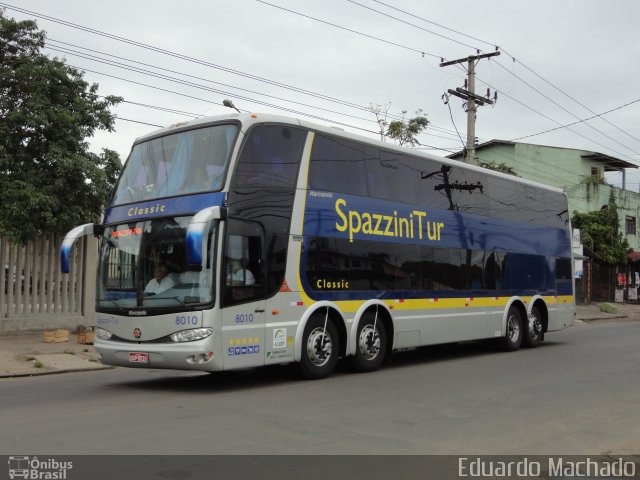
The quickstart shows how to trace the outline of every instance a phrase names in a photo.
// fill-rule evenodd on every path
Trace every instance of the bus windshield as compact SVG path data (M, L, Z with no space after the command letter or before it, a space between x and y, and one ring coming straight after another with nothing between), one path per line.
M221 190L233 145L238 129L237 125L216 125L168 135L137 144L133 148L124 168L111 205L117 205L188 193Z
M183 308L213 303L213 270L215 265L213 243L216 237L217 221L212 223L203 238L203 250L202 263L197 272L187 268L185 240L186 230L192 218L191 216L133 222L106 228L101 245L97 292L97 308L108 311L139 308L152 309Z

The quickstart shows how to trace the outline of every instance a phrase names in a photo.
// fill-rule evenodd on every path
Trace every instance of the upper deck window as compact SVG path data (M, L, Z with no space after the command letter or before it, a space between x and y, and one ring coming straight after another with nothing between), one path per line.
M183 194L210 191L218 191L222 189L230 155L239 128L234 125L217 125L168 135L135 145L127 161L118 184L112 204L117 205Z

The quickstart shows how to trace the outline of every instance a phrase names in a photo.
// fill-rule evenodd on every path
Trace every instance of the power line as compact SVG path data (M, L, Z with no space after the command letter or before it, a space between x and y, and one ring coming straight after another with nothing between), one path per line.
M84 50L117 59L132 63L146 66L191 78L193 78L207 82L231 87L230 85L200 77L153 65L123 57L65 42L53 39L47 39L55 44L68 45L83 50L82 52L64 47L55 46L57 47L47 46L48 49L53 51L76 56L112 66L175 82L225 95L237 96L237 93L214 89L182 80L175 77L168 76L111 60L84 53ZM344 113L329 109L308 104L247 89L232 87L244 91L255 93L259 95L316 109L368 122L374 123L374 120ZM453 135L452 131L441 127L430 125L428 128L451 135ZM259 103L261 101L245 97L239 97L242 99ZM401 117L390 114L391 118L401 118ZM264 104L276 108L280 108L271 104ZM430 134L431 136L445 138L434 134Z
M456 43L469 48L475 49L475 47L438 33L424 28L393 16L380 11L368 6L364 5L353 0L345 0L351 3L384 16L413 27L434 35ZM263 1L259 0L257 1Z
M633 153L636 154L634 150L625 145L593 126L585 122L590 119L582 120L577 116L561 105L534 87L514 73L509 71L508 69L498 62L496 64L512 75L537 93L542 96L549 101L560 108L564 111L580 121L575 123L583 123L602 135ZM595 118L600 116L596 114L595 116L590 118Z
M136 46L180 59L220 70L283 88L332 102L358 109L368 111L366 108L361 105L297 87L254 75L239 71L167 50L94 29L80 25L67 21L0 2L0 6L39 18L100 36ZM420 51L421 55L423 53L440 59L440 56ZM441 129L447 133L452 132L451 130ZM390 115L391 117L401 119L396 115Z
M76 24L45 15L40 14L16 7L4 3L0 3L3 7L25 13L31 14L43 19L82 30L91 33L103 36L136 46L154 51L178 58L225 71L231 73L267 83L294 91L314 96L327 100L336 102L356 108L363 109L361 105L356 104L306 90L294 86L288 85L268 79L207 62L139 42L120 37ZM257 0L264 4L272 6L276 8L283 8L268 3L261 0ZM431 56L438 57L437 55L429 54ZM360 34L361 32L353 31ZM428 53L420 51L420 53ZM522 102L518 102L525 106ZM606 146L598 144L606 148ZM402 45L395 45L403 47Z
M371 0L377 3L423 21L437 26L444 29L496 48L499 48L496 44L474 37L411 13L378 0ZM517 62L530 72L561 93L571 100L594 114L594 118L599 116L596 112L577 100L524 64L516 59L513 55L502 47L503 52L511 57L514 62ZM563 110L578 119L580 118L544 94L501 64L499 61L495 63L526 85ZM456 40L437 33L429 31L410 23L366 6L362 5L351 0L346 0L348 1L406 24L458 43L462 43ZM589 124L587 124L589 127L635 154L637 154L634 150L616 140ZM636 141L640 140L614 124L603 118L601 119L612 126ZM476 47L479 53L482 50Z
M385 6L391 9L398 11L414 18L416 18L430 24L435 25L446 30L471 39L477 41L481 42L496 48L499 48L498 45L488 42L451 28L435 22L424 18L417 15L388 4L378 0L371 0L377 3ZM477 47L471 47L479 50Z
M554 131L560 129L587 121L596 118L601 117L604 115L631 105L635 103L640 102L640 99L637 99L630 102L602 113L594 115L594 116L584 119L565 125L557 127L536 133L516 138L511 140L512 141L520 140L526 138L536 136Z
M127 82L177 95L182 96L215 105L221 105L221 102L214 102L210 100L163 88L124 78L98 71L69 64L71 67L81 70ZM344 126L374 134L378 135L378 132L361 127L320 116L287 108L280 106L262 103L265 106L267 106L298 115L324 121L331 124Z
M401 48L421 54L423 56L429 56L440 59L442 56L431 53L411 47L387 40L352 29L330 22L314 17L292 10L261 0L256 0L256 1L265 5L291 13L312 20L343 30L371 39L387 44Z
M450 103L447 98L446 104L448 108L448 110L450 114L451 120L454 127L462 145L463 149L465 148L465 145L455 123L452 113Z
M54 43L61 43L109 57L120 59L131 63L138 64L164 71L203 81L214 84L221 85L252 93L266 97L336 114L368 122L376 122L373 120L337 111L292 100L247 89L236 87L197 76L165 68L99 51L55 40ZM100 63L125 69L152 76L182 83L183 81L174 77L160 74L134 66L129 65L63 47L55 47L48 46L47 49L63 53L70 54L78 57L95 61ZM184 85L195 86L223 95L232 96L245 100L260 103L260 101L246 97L238 96L238 93L215 89L188 82ZM366 110L363 106L362 110Z
M537 114L553 122L562 127L561 123L529 106L509 95L483 80L478 77L475 78L484 84L489 87L495 90L500 92L502 96L505 96L515 102ZM578 132L566 126L564 128L581 137L602 147L615 153L620 156L625 157L632 160L630 156L626 154L621 153Z
M510 53L503 49L503 52L508 55L512 58L514 62L517 62L534 75L558 91L562 94L582 107L591 113L597 115L595 111L585 105L558 87L526 65L518 60ZM605 118L601 119L624 134L635 140L640 142L640 139L630 134L618 126L607 120Z
M160 128L163 128L163 126L155 124L139 121L121 117L115 116L116 120L121 120L125 121L130 122L152 126Z
M326 95L297 87L256 75L251 74L196 58L119 36L53 17L4 3L0 1L0 6L10 10L16 11L52 22L124 43L182 60L219 70L253 80L269 84L275 86L318 98L362 109L362 105L357 104Z

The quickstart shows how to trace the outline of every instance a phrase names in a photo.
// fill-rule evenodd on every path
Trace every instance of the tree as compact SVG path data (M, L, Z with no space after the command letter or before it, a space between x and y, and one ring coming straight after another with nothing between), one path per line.
M380 140L384 142L387 129L389 124L388 120L388 113L391 103L389 102L385 104L378 104L370 103L368 108L374 115L379 126Z
M415 112L416 116L412 118L406 119L407 110L402 111L402 115L401 120L388 121L388 113L391 103L389 102L385 104L378 104L370 103L368 110L373 113L379 126L380 138L383 142L387 137L396 140L399 145L406 145L415 146L420 144L416 137L425 130L429 123L422 109L419 109Z
M43 232L64 232L75 225L96 220L103 206L107 203L121 167L118 153L105 149L101 154L89 153L86 140L97 130L113 131L115 118L109 109L123 100L115 96L99 97L97 84L90 85L83 80L83 72L65 64L63 60L49 57L41 53L46 36L44 31L39 31L34 21L19 21L6 17L4 11L0 9L0 192L0 235L16 242L25 242Z
M422 109L418 109L415 113L415 117L409 119L405 119L406 111L402 111L402 119L389 122L386 134L389 138L397 140L399 145L407 144L413 147L420 144L416 137L428 126L429 122Z
M480 161L479 164L480 167L507 174L519 177L519 176L512 167L507 165L504 163L499 163L492 161Z
M612 189L611 191L609 201L607 206L598 211L583 213L575 212L572 217L572 226L581 230L582 243L590 249L597 257L603 263L614 265L626 263L626 256L629 250L629 246L628 242L619 231L619 221L615 196Z

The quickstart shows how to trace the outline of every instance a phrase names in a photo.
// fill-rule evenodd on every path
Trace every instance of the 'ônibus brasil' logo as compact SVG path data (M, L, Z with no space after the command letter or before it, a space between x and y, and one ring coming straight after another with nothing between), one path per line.
M60 461L53 458L43 458L24 456L9 456L8 462L9 478L12 480L16 478L32 479L67 480L67 471L73 469L73 462L69 461Z

